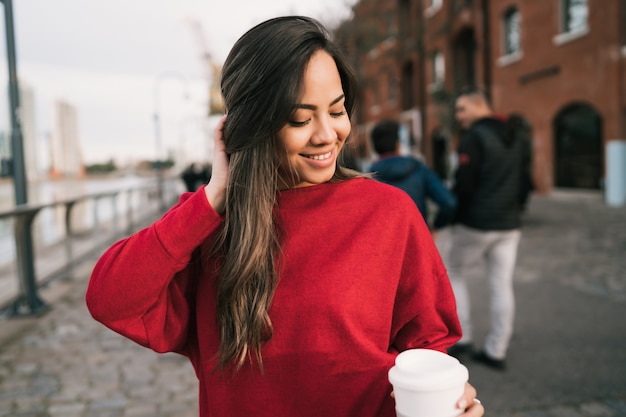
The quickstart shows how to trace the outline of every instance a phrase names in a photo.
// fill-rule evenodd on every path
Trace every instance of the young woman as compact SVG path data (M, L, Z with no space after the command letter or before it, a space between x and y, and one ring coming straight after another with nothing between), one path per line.
M403 192L340 167L340 153L351 131L349 115L355 105L355 80L338 49L320 24L307 17L280 17L258 24L236 42L224 65L221 85L227 112L216 131L212 177L206 187L181 196L179 203L151 226L113 245L96 264L87 293L87 304L93 316L112 329L157 352L178 352L189 358L200 381L200 416L278 416L391 417L396 415L387 374L398 352L415 347L445 351L459 339L460 331L448 278L428 230L413 201ZM469 383L457 406L465 410L464 417L480 417L484 411Z

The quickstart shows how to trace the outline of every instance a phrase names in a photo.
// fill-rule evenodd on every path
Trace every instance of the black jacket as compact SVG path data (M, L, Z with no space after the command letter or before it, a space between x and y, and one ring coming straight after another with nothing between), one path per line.
M520 198L523 169L524 143L509 132L507 125L501 120L493 118L484 118L475 122L462 137L459 149L458 166L453 190L458 200L456 222L478 230L509 230L519 228L521 209Z

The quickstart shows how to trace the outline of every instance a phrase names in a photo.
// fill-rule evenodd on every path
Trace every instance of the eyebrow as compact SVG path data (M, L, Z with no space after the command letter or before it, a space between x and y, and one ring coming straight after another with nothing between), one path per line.
M308 104L297 104L294 106L297 110L298 109L317 110L317 106ZM345 94L341 94L340 96L333 100L330 104L330 106L331 106L337 103L342 100L345 96Z

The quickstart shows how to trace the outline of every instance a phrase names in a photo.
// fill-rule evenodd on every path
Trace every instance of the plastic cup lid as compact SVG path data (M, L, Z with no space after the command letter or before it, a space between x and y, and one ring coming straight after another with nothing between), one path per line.
M395 387L411 390L429 391L443 389L467 382L469 375L467 368L463 365L455 358L444 353L438 351L427 349L412 349L400 353L396 358L395 362L395 366L390 369L388 374L389 380Z

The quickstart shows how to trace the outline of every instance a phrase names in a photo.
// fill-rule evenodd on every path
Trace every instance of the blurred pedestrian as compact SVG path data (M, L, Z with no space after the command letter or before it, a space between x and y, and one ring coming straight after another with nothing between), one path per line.
M183 170L181 174L181 178L185 185L186 191L191 192L195 191L201 186L209 181L211 176L211 172L210 167L206 164L202 164L195 162L189 165Z
M534 182L532 176L532 129L525 117L517 113L513 113L508 116L507 125L511 135L513 135L521 141L523 145L523 160L522 165L523 167L519 199L522 209L525 210L531 195L535 188Z
M427 224L431 224L431 230L435 233L449 224L453 217L456 206L456 198L441 180L436 173L417 158L400 154L401 145L399 136L400 126L398 122L391 120L384 120L375 125L370 134L374 149L380 158L369 168L377 180L397 187L405 191L414 201ZM430 200L436 204L437 211L434 221L430 221L427 200Z
M248 31L234 45L222 69L221 88L227 113L216 128L212 180L196 192L182 194L179 203L151 226L111 246L94 268L87 293L87 304L93 316L117 332L159 352L175 351L189 357L200 382L200 416L274 416L395 417L394 402L387 376L398 352L415 347L444 351L460 337L451 287L437 250L413 202L401 191L338 165L340 153L351 130L350 114L356 99L355 77L326 30L317 21L304 17L284 17L267 20ZM463 417L479 417L485 411L468 383L458 405Z
M523 142L511 134L505 120L494 114L484 92L474 87L461 90L455 104L456 119L464 130L458 150L458 166L453 190L458 200L456 223L451 232L451 241L447 263L448 271L457 301L457 309L463 332L461 340L447 352L458 357L473 351L473 335L470 311L470 300L466 278L470 270L476 263L485 260L489 292L483 296L490 299L491 310L490 329L481 349L473 353L474 359L493 368L502 370L506 368L506 355L513 330L515 308L513 277L520 236L520 216L521 212L520 195L523 166Z

